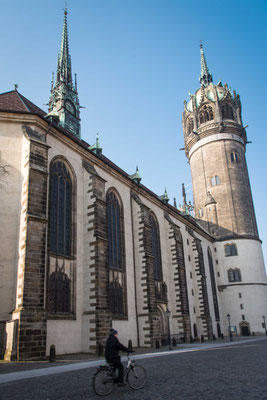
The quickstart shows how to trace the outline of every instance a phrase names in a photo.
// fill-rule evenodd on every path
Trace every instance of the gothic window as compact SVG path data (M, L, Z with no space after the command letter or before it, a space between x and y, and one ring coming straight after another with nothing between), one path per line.
M229 119L234 120L233 110L231 106L227 103L224 103L221 108L222 112L222 115L223 119Z
M65 104L66 108L69 112L75 116L76 116L76 113L74 104L70 101L67 100Z
M213 111L211 106L208 106L204 105L201 109L199 113L199 120L200 124L210 121L214 119Z
M214 268L213 262L212 255L210 248L208 248L208 258L210 274L212 290L213 300L215 315L216 320L218 320L220 319L218 301L217 294L215 277Z
M150 214L151 237L152 251L152 255L154 258L154 276L156 280L162 280L162 271L161 258L160 243L159 230L157 221L153 214Z
M49 265L48 292L48 309L51 314L68 314L74 312L74 266L73 262L74 257L73 234L73 180L69 169L66 163L62 160L56 160L51 163L50 172L49 209L49 226L48 235Z
M72 182L69 171L66 165L63 161L55 161L52 166L50 176L50 197L49 220L49 247L50 253L52 253L63 256L71 256L72 247L71 243L72 235Z
M201 219L203 216L203 208L201 208L198 210L199 216Z
M215 175L215 176L211 178L211 186L221 185L220 184L220 180L219 176Z
M193 131L194 127L194 123L192 118L188 118L187 121L187 134L189 134Z
M232 269L232 268L228 270L228 278L229 282L240 282L242 281L241 276L240 268L239 270L238 268Z
M228 256L234 256L238 255L237 248L236 244L232 243L233 244L227 244L224 246L225 254L226 258Z
M107 213L108 245L108 257L109 279L109 310L112 312L113 316L127 316L126 295L126 276L125 271L124 228L123 208L115 190L110 189L106 195Z

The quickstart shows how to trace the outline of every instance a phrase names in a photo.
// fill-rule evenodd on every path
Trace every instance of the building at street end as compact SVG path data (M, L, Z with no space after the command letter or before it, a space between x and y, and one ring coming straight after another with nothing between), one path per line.
M267 298L267 282L260 240L258 234L245 156L247 139L241 116L241 104L239 96L222 83L214 84L201 46L201 64L200 87L184 104L183 123L185 150L191 169L194 194L194 217L189 213L190 206L183 191L183 208L170 205L167 193L158 196L142 184L138 168L131 176L102 154L98 138L93 146L82 140L79 102L76 75L73 82L68 40L67 13L65 9L61 44L55 77L52 81L48 112L44 112L15 89L0 95L0 163L5 182L0 189L0 355L7 360L23 360L44 359L49 353L50 346L55 344L57 354L84 352L98 352L104 345L111 326L119 331L122 343L132 339L133 346L154 347L168 342L169 337L188 342L201 337L206 340L229 334L229 324L234 335L265 334L262 316L266 314Z

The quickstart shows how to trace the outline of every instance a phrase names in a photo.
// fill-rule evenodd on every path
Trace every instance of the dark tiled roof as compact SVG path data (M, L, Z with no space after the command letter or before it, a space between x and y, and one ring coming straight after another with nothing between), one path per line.
M0 95L0 110L15 111L27 112L34 113L38 114L43 117L47 114L37 106L30 101L19 93L16 89L12 91L1 94Z

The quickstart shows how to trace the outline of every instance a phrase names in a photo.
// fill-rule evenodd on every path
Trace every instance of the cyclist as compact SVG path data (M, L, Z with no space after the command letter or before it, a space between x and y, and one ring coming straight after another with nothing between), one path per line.
M116 369L118 369L118 377L116 381L117 384L118 382L118 386L123 386L127 385L123 382L123 374L124 368L119 355L119 351L123 351L131 353L133 352L132 350L126 347L119 342L118 337L118 333L115 329L111 328L110 331L109 336L106 343L105 352L105 357L108 363L112 363L116 372Z

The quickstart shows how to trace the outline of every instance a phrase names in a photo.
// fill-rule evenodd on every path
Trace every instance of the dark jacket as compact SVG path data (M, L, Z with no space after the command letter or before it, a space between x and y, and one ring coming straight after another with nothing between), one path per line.
M131 352L132 351L120 343L116 336L110 335L107 340L105 350L105 357L108 362L111 362L116 361L121 358L119 356L119 351Z

